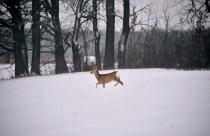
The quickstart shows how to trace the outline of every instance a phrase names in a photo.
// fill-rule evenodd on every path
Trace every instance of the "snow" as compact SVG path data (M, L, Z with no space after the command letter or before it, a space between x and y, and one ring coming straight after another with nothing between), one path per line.
M10 79L14 77L15 77L15 65L5 64L0 64L0 80L6 79ZM40 67L40 71L41 75L50 75L55 74L55 64L41 64ZM67 65L69 73L70 72L74 71L73 70L73 65L69 63ZM31 67L30 65L29 68L29 72L31 68Z
M0 80L3 79L10 79L10 78L15 76L15 66L14 65L6 64L1 64L0 67Z
M114 83L107 84L104 89L99 85L97 89L95 86L96 81L95 77L88 72L65 74L49 76L31 77L8 80L0 80L0 136L142 136L210 136L210 71L187 71L177 70L155 69L126 69L117 71L125 85L114 87ZM109 71L103 71L104 74Z
M91 64L95 65L96 64L96 60L95 56L85 56L84 55L83 60L85 63L87 59L87 61L88 65L92 65Z

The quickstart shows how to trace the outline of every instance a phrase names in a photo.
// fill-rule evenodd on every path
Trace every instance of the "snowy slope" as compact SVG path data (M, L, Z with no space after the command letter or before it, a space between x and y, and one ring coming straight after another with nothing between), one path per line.
M23 79L3 80L0 81L0 136L210 136L210 71L186 71L155 69L141 69L139 70L119 70L119 73L124 83L124 86L113 87L114 83L110 83L104 90L101 85L96 90L95 85L96 80L89 72L85 72L50 76L22 78Z

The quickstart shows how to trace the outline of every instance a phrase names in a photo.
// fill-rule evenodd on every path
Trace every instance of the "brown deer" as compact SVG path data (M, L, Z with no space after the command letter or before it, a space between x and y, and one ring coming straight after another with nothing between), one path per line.
M110 73L104 74L100 74L97 67L93 67L91 71L91 74L94 74L98 82L96 84L96 89L98 84L102 84L103 86L103 88L105 88L105 84L110 82L112 81L116 81L116 84L113 86L116 86L119 82L122 86L123 84L123 83L120 79L120 77L116 75L117 71L112 72Z

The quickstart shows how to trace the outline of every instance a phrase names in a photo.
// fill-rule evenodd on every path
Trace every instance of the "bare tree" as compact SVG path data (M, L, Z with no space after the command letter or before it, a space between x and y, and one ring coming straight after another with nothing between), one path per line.
M124 0L123 2L123 6L124 12L123 17L119 16L117 16L123 19L123 27L120 39L118 43L118 67L121 68L125 68L126 66L126 58L127 46L126 46L128 38L130 31L133 33L135 30L135 26L140 25L142 25L142 23L141 21L137 21L137 13L143 11L147 10L147 7L150 5L147 5L144 7L136 11L136 7L134 5L132 13L130 15L130 1L128 0ZM131 23L130 25L130 18L132 18Z
M88 34L88 30L87 26L83 29L85 30L81 29L83 41L84 43L84 52L85 56L84 54L85 58L84 56L85 60L82 60L85 62L82 67L83 67L83 70L88 71L86 70L90 70L90 68L88 64L88 55L89 57L88 52L89 42L87 36L88 36L87 32Z
M195 23L196 23L196 27L200 29L204 29L204 24L208 21L206 21L209 16L210 10L210 0L206 0L202 1L198 0L189 0L190 6L188 6L188 12L187 19L190 19L190 22L194 24Z
M100 50L100 35L98 29L98 20L97 16L98 6L97 0L92 0L93 12L92 16L93 20L92 19L93 26L94 38L95 46L95 50L96 64L99 70L100 68L101 70L101 65Z
M14 49L15 67L15 76L17 77L22 76L26 76L29 74L28 69L28 61L27 48L25 40L24 27L24 22L22 17L21 8L21 1L19 0L12 1L2 0L0 4L7 10L8 10L11 16L11 22L9 21L7 21L3 18L0 19L1 20L0 23L11 29L13 34L14 44Z
M129 35L130 27L129 21L130 13L130 4L129 0L123 0L123 7L124 11L123 22L123 27L122 32L118 45L118 67L121 68L125 68L126 60L126 48L127 40Z
M168 67L169 67L169 61L170 63L169 58L169 53L170 55L169 51L168 38L169 25L170 17L170 16L168 8L168 6L164 8L163 9L164 19L165 29L165 33L163 42L162 47L163 45L162 61L163 64L161 65Z
M106 33L106 45L105 50L104 65L104 69L107 69L114 68L114 47L115 31L115 9L114 11L115 7L114 0L106 0L106 16L107 20Z
M206 23L208 22L210 10L210 0L202 0L204 1L196 0L189 0L191 6L188 9L188 14L187 18L190 19L191 23L196 23L196 28L198 35L197 33L197 38L199 41L204 32L205 26ZM205 53L207 57L207 67L210 67L210 47L208 43L205 43ZM204 41L208 42L208 38L207 37L203 37L205 38Z
M210 13L210 0L205 0L205 3L207 11Z
M31 74L39 75L40 73L40 39L41 41L40 34L40 0L32 0L32 18L33 22L32 27L32 40L33 46L32 59L32 63Z
M74 71L76 72L81 71L81 61L80 46L80 42L79 44L78 39L80 35L80 31L82 24L92 19L91 14L90 8L91 9L89 1L91 0L76 0L74 1L70 1L70 3L69 3L75 15L74 25L73 30L71 42L72 49L73 55Z
M79 50L79 42L78 44L79 33L81 25L82 12L83 2L85 1L81 0L78 0L78 2L76 6L75 17L75 21L73 30L72 39L72 46L73 58L74 70L75 72L80 71L81 71L81 56Z
M57 0L51 0L51 5L48 0L45 0L44 3L45 8L50 14L52 18L52 22L54 29L53 28L54 32L55 36L54 35L55 41L55 52L56 72L57 74L61 73L65 73L69 71L68 70L65 60L64 55L63 40L62 33L60 25L59 14L59 1Z

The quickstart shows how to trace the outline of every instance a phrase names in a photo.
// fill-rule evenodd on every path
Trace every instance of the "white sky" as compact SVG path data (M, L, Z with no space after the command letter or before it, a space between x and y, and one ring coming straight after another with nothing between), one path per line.
M169 21L169 27L178 29L181 27L186 27L184 26L178 25L180 18L184 18L184 15L180 13L185 11L183 9L183 8L186 4L186 1L188 0L130 0L130 5L131 3L130 9L132 13L132 10L135 5L136 6L136 10L138 10L142 8L147 5L151 5L148 8L151 10L146 13L141 12L139 13L138 14L138 20L142 20L144 23L152 25L155 23L153 22L156 17L158 18L158 27L164 28L164 24L163 9L167 9L167 14L170 16ZM61 8L63 7L61 3L60 12L60 16L61 24L63 28L69 28L73 26L74 22L74 17L71 12L70 9L66 10L66 8ZM116 0L115 6L116 6L115 10L121 17L122 15L122 10L123 12L122 5L123 5L122 0ZM115 26L116 31L120 31L122 28L122 20L117 17L116 18L116 28ZM107 29L105 28L106 24L104 20L99 22L99 28L102 29ZM104 15L102 16L105 16L105 3L101 8L100 13ZM145 21L149 19L147 18L150 18L150 21Z

